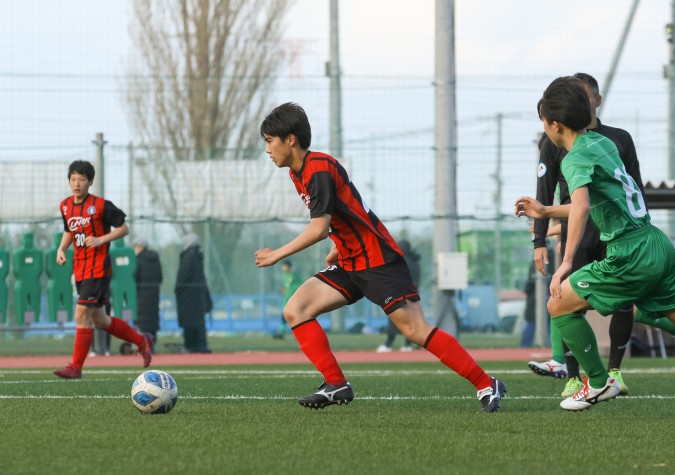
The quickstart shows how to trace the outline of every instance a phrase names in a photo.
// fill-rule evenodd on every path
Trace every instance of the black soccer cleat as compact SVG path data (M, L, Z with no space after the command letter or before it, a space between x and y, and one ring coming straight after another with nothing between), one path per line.
M477 392L477 396L481 402L481 411L483 412L490 413L497 412L500 406L500 402L507 392L506 385L499 380L492 378L494 384Z
M327 406L335 404L340 405L347 404L353 400L354 398L353 390L350 383L346 382L340 385L331 385L323 382L314 394L299 398L298 403L303 406L312 409L321 409Z

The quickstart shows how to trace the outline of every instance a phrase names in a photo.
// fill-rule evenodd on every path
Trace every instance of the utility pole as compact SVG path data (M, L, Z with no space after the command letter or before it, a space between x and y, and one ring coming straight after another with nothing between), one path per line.
M667 73L669 96L669 103L668 116L669 120L668 127L668 179L675 180L675 0L671 0L671 23L665 26L668 37L669 47L669 64L667 69ZM675 211L668 211L668 221L669 235L672 239L675 234Z
M339 19L338 0L330 0L330 60L326 65L326 73L330 79L330 150L333 157L339 159L343 159L342 123L341 114L341 95L339 49ZM331 312L331 323L333 330L338 332L344 330L344 311L339 309Z
M104 150L104 146L108 142L104 140L104 134L100 132L96 134L96 138L91 142L97 146L96 151L96 174L98 177L97 195L105 197L105 171Z
M501 280L501 216L502 194L502 181L501 177L502 159L502 127L504 115L499 112L496 117L497 127L497 146L496 169L494 177L496 184L496 190L494 195L495 217L496 215L495 228L495 237L494 244L495 248L494 255L495 277L495 289L498 303L500 298Z
M443 252L455 252L458 227L456 189L456 162L457 150L456 127L455 71L454 25L454 0L436 0L435 7L435 77L434 81L435 103L435 160L434 223L433 254L435 265L439 266L439 254ZM459 331L459 321L454 299L454 290L439 289L438 283L434 288L434 312L437 326L457 337Z
M330 61L327 63L326 72L330 79L330 129L331 155L336 158L343 159L342 136L341 101L340 67L339 56L339 32L338 9L338 0L330 0Z

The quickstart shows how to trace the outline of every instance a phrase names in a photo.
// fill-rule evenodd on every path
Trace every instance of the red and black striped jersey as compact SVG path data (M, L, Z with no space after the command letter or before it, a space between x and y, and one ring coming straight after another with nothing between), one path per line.
M70 232L74 248L74 272L75 281L79 282L86 279L100 278L111 275L111 261L109 255L109 243L95 248L86 248L84 242L88 236L99 237L110 232L111 226L119 227L124 224L126 215L111 202L90 194L80 203L75 203L72 196L65 199L61 202L60 208L65 232Z
M303 167L297 175L290 169L290 176L298 193L309 209L312 219L327 214L331 215L330 226L330 237L337 247L340 267L347 271L359 271L383 265L399 258L403 253L384 225L362 199L358 191L351 181L346 171L338 161L329 155L317 152L308 152L304 159Z

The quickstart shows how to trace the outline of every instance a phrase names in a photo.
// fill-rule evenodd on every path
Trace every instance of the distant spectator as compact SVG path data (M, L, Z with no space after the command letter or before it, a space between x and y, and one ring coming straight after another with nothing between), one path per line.
M199 237L195 234L189 234L183 238L183 250L180 255L180 259L175 289L179 327L183 328L185 350L190 353L210 353L207 342L205 315L212 310L212 302L204 271L204 257L201 250Z
M159 312L160 292L160 288L163 278L162 269L159 254L155 251L150 249L147 240L143 239L138 239L134 245L134 249L136 256L136 269L134 273L134 278L137 288L137 314L136 325L142 332L151 334L154 338L155 344L157 340L157 333L160 328L160 316Z

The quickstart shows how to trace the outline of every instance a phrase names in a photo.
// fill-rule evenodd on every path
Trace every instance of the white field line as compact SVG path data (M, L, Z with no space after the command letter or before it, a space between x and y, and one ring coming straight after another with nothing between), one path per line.
M380 396L366 396L356 396L356 401L441 401L464 400L474 400L475 396L402 396L398 395ZM81 399L129 399L130 395L66 395L44 394L0 395L0 399L14 399L18 400L29 399L54 399L58 400ZM258 400L263 401L286 400L296 400L296 397L283 396L279 395L275 396L257 396L232 394L232 395L209 396L183 395L179 396L179 400ZM675 395L641 395L637 396L621 396L617 399L626 399L639 400L650 399L655 400L670 400L675 399ZM507 396L505 400L538 400L542 399L551 400L561 400L561 397L550 396L524 395L512 397Z
M310 376L315 377L319 374L314 370L291 370L281 369L277 370L271 369L260 370L240 369L216 370L200 369L196 370L184 369L173 369L169 371L173 375L203 375L244 376ZM451 370L441 368L437 370L347 370L348 376L379 376L456 375ZM87 375L139 375L143 370L135 369L85 369L83 379L77 382L87 381ZM15 375L29 375L50 374L51 370L11 369L0 369L0 384L4 383L2 378ZM622 374L675 374L675 367L670 368L648 368L629 370L622 370ZM534 374L530 369L521 369L513 370L484 368L487 374ZM64 381L51 378L50 381Z

